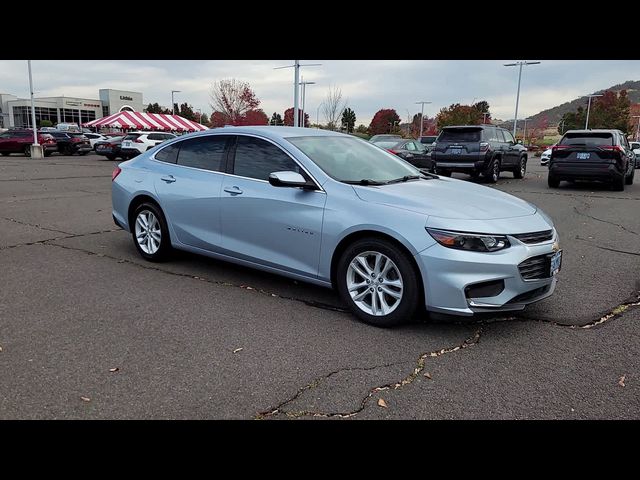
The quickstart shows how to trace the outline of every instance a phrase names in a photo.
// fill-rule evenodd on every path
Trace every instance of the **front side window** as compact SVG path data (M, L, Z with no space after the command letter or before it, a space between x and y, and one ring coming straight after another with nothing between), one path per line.
M414 143L412 142L407 142L405 146L406 150L411 151L416 151L417 149Z
M223 171L224 165L225 149L228 137L217 135L189 139L173 144L179 146L179 151L177 155L177 164L179 165L219 172Z
M238 136L237 141L233 173L239 176L268 181L269 174L278 171L294 171L299 173L303 173L296 163L283 151L279 147L264 140L253 137Z
M502 130L503 135L506 143L510 143L514 144L516 143L514 139L512 134L508 131L506 130Z
M287 140L299 149L326 173L334 179L345 182L359 182L366 179L378 182L385 182L406 176L420 175L419 170L397 157L376 146L357 138L337 136L310 136L289 138Z

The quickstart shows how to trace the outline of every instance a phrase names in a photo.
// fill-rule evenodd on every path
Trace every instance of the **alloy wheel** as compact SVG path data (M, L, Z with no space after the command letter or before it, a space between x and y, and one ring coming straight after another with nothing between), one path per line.
M136 240L141 250L147 254L152 255L156 253L160 248L162 236L160 223L155 215L150 210L142 210L137 216L135 224L135 228Z
M399 268L390 258L380 252L366 251L359 254L350 262L346 275L346 285L352 300L359 309L372 316L384 316L390 314L400 305L403 294L403 280Z

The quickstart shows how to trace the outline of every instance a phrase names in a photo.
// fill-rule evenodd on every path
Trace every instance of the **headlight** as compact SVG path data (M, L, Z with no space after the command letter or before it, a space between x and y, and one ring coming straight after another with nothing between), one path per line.
M426 228L429 234L440 244L446 247L450 248L482 252L492 252L508 248L510 244L506 236L500 235L496 235L476 234L459 232L442 230L438 229Z

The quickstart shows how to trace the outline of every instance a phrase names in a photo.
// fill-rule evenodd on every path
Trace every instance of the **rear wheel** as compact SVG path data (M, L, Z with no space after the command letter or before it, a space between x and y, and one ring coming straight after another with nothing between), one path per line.
M342 298L356 316L365 322L378 327L391 327L408 319L415 313L420 297L418 275L410 257L391 242L376 238L366 238L357 241L347 248L340 258L337 269L337 288Z
M551 188L558 188L560 183L560 180L556 177L550 173L548 175L548 186Z
M82 152L78 152L78 155L82 156L87 155L88 152L84 151Z
M8 152L1 152L1 155L4 156L8 156L11 154Z
M116 156L114 155L106 155L106 157L107 159L112 161L116 160Z
M62 150L63 155L67 156L71 156L73 155L73 151L71 147L72 146L64 146Z
M134 243L138 251L142 257L149 261L156 262L166 259L171 249L170 239L168 229L165 218L160 208L155 203L143 203L136 208L133 217L133 225L130 226Z
M635 169L633 168L632 167L630 175L626 177L625 181L626 185L632 185L633 183L635 173Z
M49 157L51 154L51 152L46 150L43 152L44 156L45 157Z
M514 177L514 178L519 179L525 178L524 177L526 173L526 167L527 161L525 157L522 157L519 163L519 167L513 171Z
M496 158L491 163L485 173L485 178L491 183L497 183L500 175L500 160Z
M24 155L27 157L30 157L31 155L31 147L32 146L28 145L23 148Z
M619 178L614 179L612 185L612 189L615 191L624 191L625 189L625 185L626 181L624 176L620 176Z
M480 174L481 173L475 170L469 174L472 179L477 180L479 178Z

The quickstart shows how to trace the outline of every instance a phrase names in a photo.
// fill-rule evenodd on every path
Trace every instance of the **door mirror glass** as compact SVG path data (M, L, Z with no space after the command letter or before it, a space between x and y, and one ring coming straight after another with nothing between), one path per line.
M279 187L304 187L308 185L304 177L300 174L296 172L290 171L279 171L270 173L268 178L269 182L272 186Z

